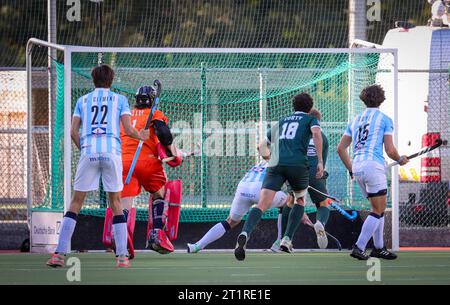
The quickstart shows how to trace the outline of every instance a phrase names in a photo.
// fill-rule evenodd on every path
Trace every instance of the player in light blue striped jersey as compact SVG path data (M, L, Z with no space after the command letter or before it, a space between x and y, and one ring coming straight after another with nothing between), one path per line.
M193 244L187 243L187 249L188 253L196 253L205 248L206 246L220 238L228 231L237 226L241 221L243 217L253 205L258 203L262 186L266 173L267 165L267 161L263 161L252 167L240 181L236 190L234 199L232 203L229 215L227 219L215 225L197 242ZM285 206L287 199L287 194L281 191L276 193L272 203L271 208L279 208Z
M384 232L384 216L387 200L387 182L385 170L385 162L383 154L383 145L388 156L403 165L408 162L407 156L400 156L393 142L393 121L378 108L385 99L384 89L377 85L371 85L362 90L360 97L367 109L350 122L338 146L338 154L348 170L351 177L356 179L364 195L370 201L372 209L370 214L365 221L358 239L350 255L360 260L366 260L370 257L364 252L368 242L373 236L374 248L369 256L386 259L396 259L396 255L386 249L383 236ZM351 160L347 149L353 142L353 161Z
M81 151L74 181L74 191L70 206L63 219L58 244L54 254L46 264L51 267L63 267L65 256L69 250L70 241L75 228L77 217L85 199L87 192L98 190L100 177L105 190L109 196L109 204L113 212L114 237L116 245L117 267L128 267L127 232L126 220L120 202L120 193L123 187L122 178L121 144L120 135L120 124L122 124L126 134L138 140L145 140L149 138L149 131L142 130L139 132L131 125L129 104L126 97L110 90L114 77L114 72L108 65L99 65L92 70L92 74L95 90L79 98L76 104L73 116L71 130L71 136L74 143Z

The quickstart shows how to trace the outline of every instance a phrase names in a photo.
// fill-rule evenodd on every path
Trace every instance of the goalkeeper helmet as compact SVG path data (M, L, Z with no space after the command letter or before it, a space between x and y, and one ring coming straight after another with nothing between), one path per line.
M146 108L150 108L156 96L156 89L152 86L143 86L139 88L138 89L135 96L136 100L136 108L141 108L139 109Z

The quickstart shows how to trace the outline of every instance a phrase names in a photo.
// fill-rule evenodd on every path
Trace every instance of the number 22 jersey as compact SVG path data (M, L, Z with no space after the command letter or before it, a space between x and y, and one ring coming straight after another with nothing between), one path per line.
M391 119L377 108L367 108L364 112L358 115L353 121L349 123L344 134L352 138L353 148L353 162L370 161L375 161L384 165L383 147L384 141L384 135L393 135L393 123Z
M96 88L95 90L79 98L76 104L73 116L81 118L81 131L80 135L81 149L81 154L113 153L119 155L121 154L120 125L120 120L121 116L126 114L131 115L127 97L113 92L109 89L105 88Z

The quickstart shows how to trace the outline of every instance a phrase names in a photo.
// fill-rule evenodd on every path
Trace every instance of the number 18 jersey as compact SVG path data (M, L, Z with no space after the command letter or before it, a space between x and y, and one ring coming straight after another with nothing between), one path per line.
M384 135L393 135L393 123L391 119L377 108L367 108L364 112L357 116L353 121L349 123L345 132L345 135L352 137L354 155L353 160L355 162L368 161L375 161L384 165L383 147L384 141Z
M303 166L308 165L308 160L307 153L308 147L312 134L311 129L316 127L320 129L320 125L317 119L303 112L294 112L294 113L282 119L270 129L267 131L267 140L270 145L271 153L271 163L275 154L278 153L277 165L286 166Z
M126 97L122 95L115 93L108 89L104 88L96 88L95 90L79 98L75 107L73 116L81 118L81 132L80 134L81 154L113 153L117 155L121 155L120 124L120 120L121 116L126 114L131 115L129 105Z

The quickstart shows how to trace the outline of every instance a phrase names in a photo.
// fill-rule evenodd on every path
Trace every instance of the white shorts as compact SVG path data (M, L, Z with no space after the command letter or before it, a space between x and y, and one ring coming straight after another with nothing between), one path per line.
M234 199L231 206L230 213L230 218L235 221L240 221L243 217L253 205L258 203L260 197L260 193L262 186L262 182L249 182L245 183L240 183L237 188ZM287 194L280 191L276 193L270 208L276 208L283 207L286 203Z
M78 163L74 183L74 190L84 192L93 191L98 190L100 177L102 178L103 187L106 192L119 192L123 190L122 171L122 161L120 155L109 153L102 153L98 154L82 154Z
M352 170L354 178L358 183L362 191L363 195L367 198L383 195L387 194L387 180L385 170L385 166L375 161L363 161L361 162L353 163Z

